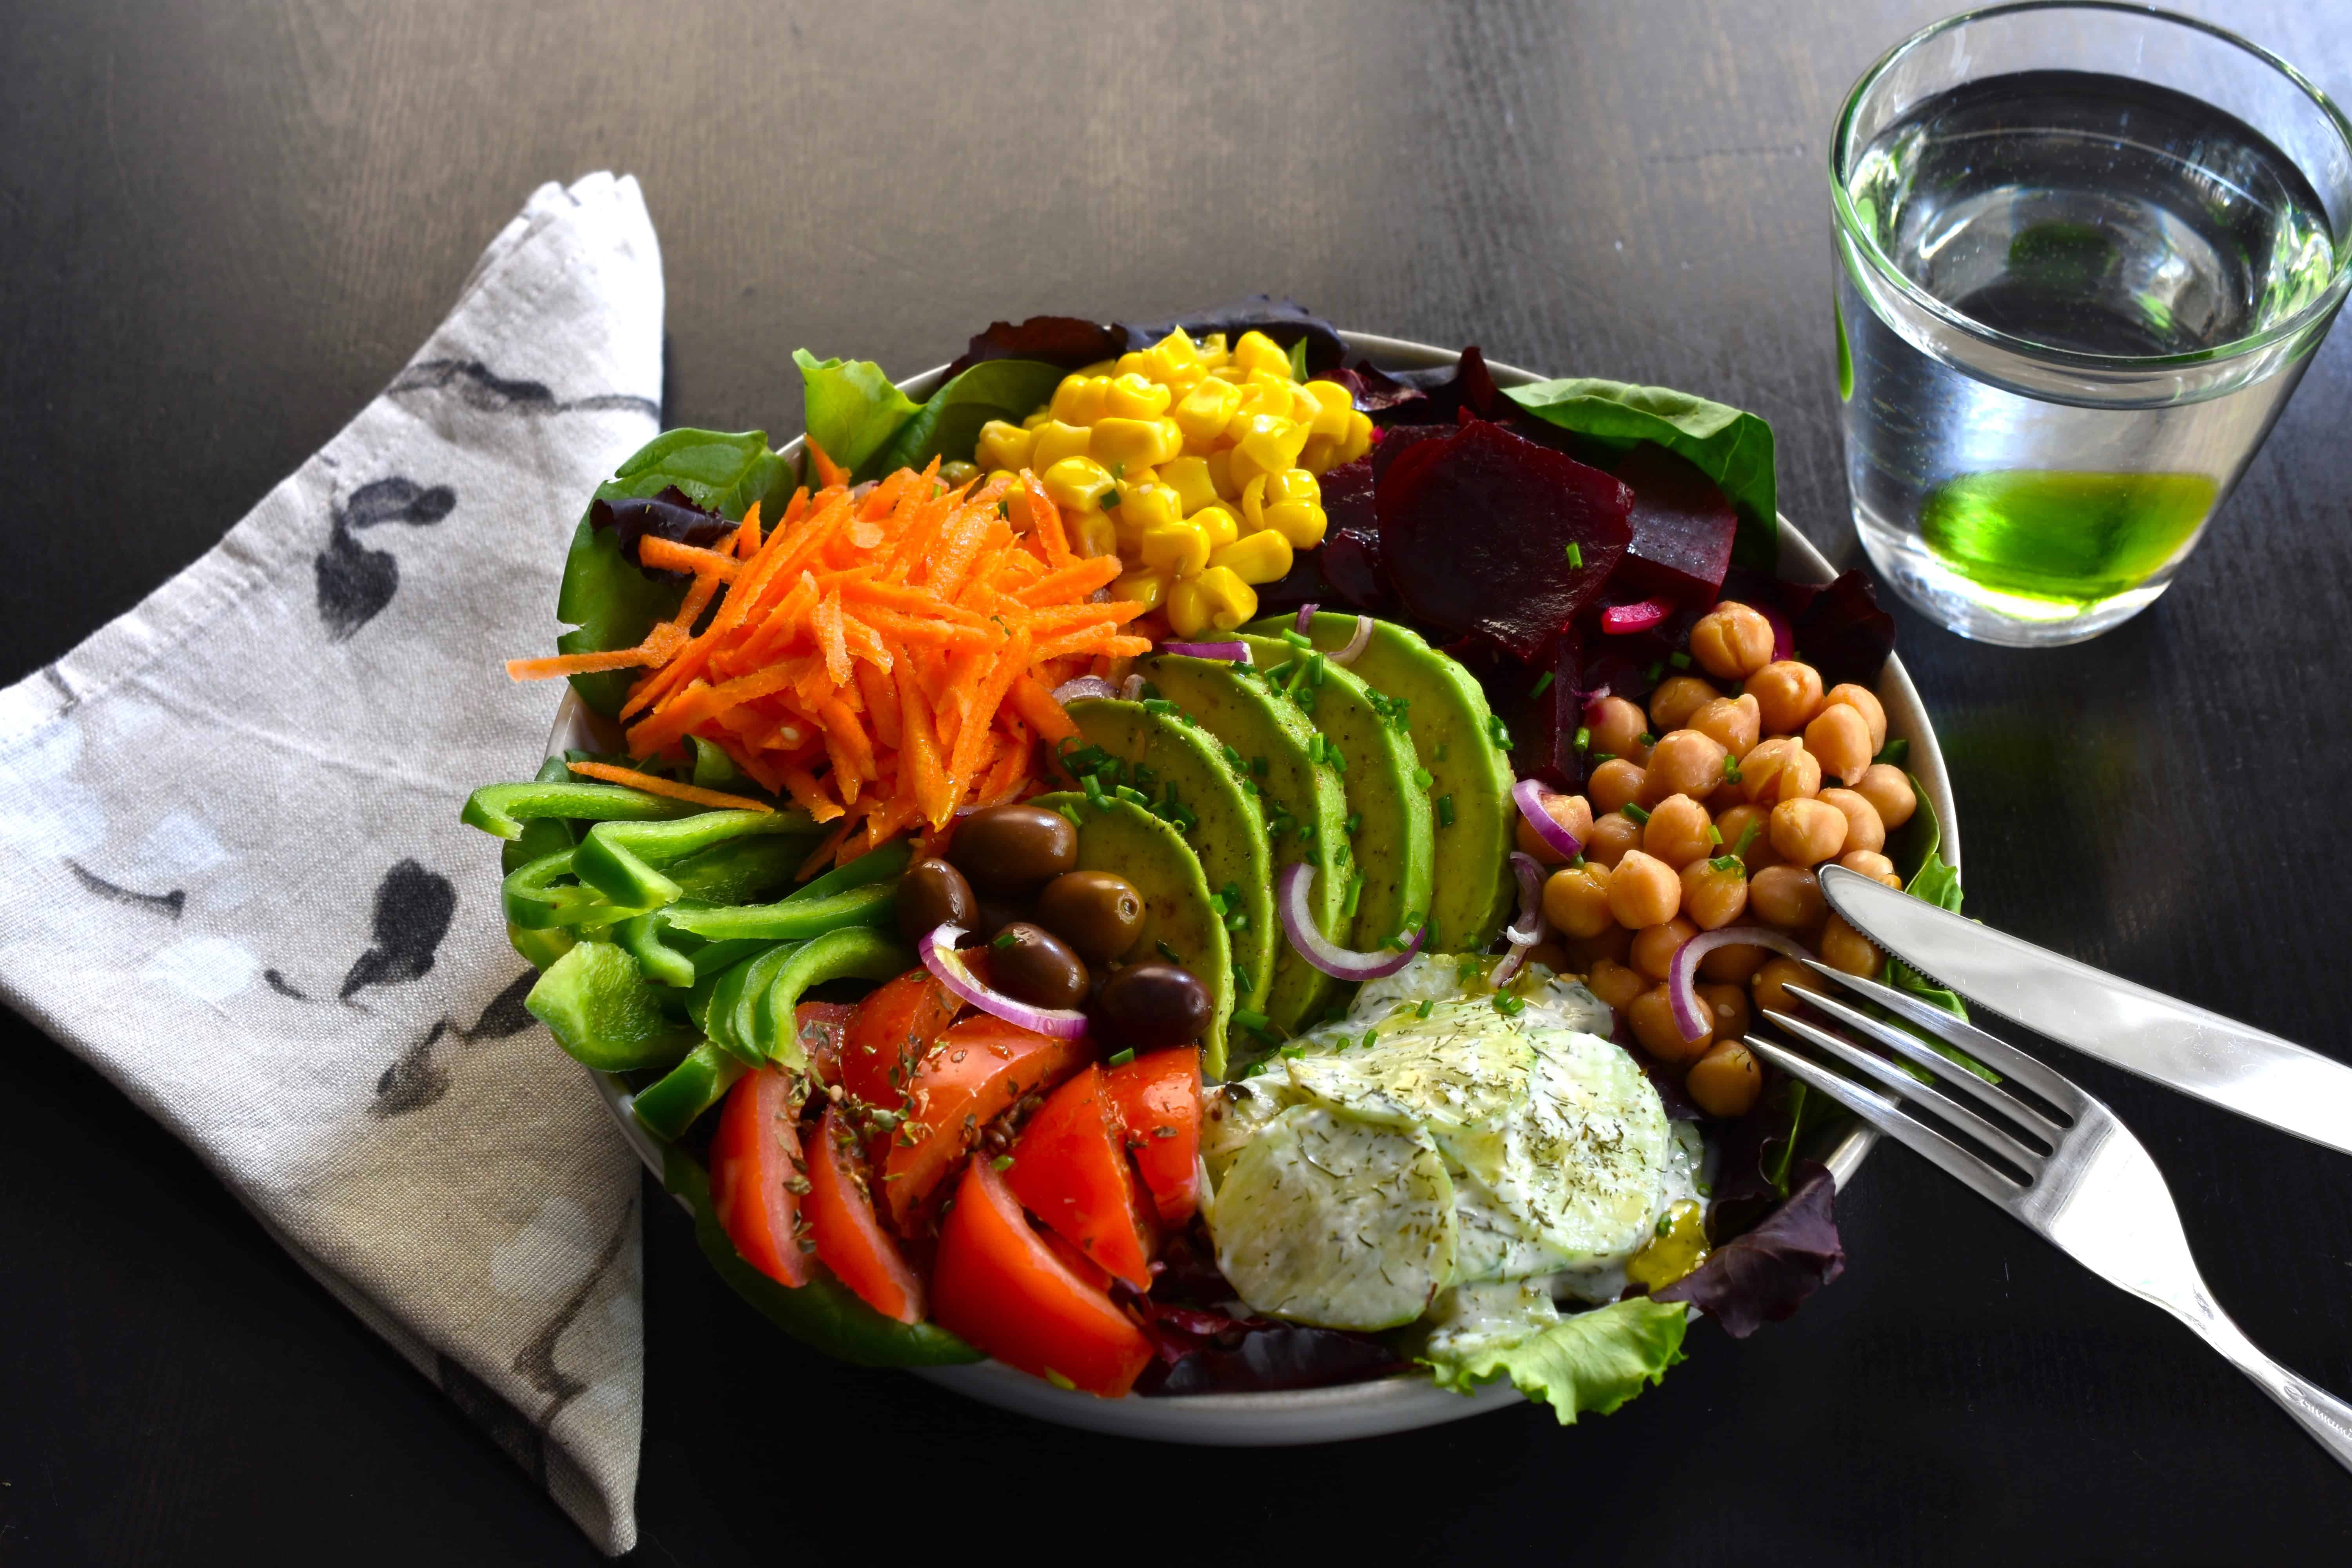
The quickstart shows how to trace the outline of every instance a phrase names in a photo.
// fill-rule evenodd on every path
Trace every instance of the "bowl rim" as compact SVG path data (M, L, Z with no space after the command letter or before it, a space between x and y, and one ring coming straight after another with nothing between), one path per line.
M1439 1387L1422 1371L1316 1389L1109 1400L1059 1388L992 1359L976 1363L905 1369L985 1404L1087 1430L1182 1443L1276 1446L1369 1436L1438 1425L1522 1401L1507 1380L1486 1385L1469 1397ZM1958 826L1941 752L1925 707L1898 655L1890 654L1878 682L1891 730L1911 741L1909 765L1939 816L1943 837L1940 854L1957 869L1960 867ZM1458 363L1462 352L1414 341L1341 330L1342 343L1387 370L1441 370ZM584 1068L617 1131L657 1180L664 1174L664 1151L635 1120L627 1088L618 1078ZM1778 577L1825 583L1834 575L1831 563L1783 515L1779 517ZM1878 1140L1875 1130L1856 1121L1823 1157L1840 1190L1848 1185ZM550 735L546 755L553 757L581 737L589 715L567 687ZM940 365L897 383L901 391L920 401L942 384L947 367ZM1546 379L1522 368L1489 360L1486 366L1499 386L1520 386ZM801 449L797 437L775 448L789 458Z

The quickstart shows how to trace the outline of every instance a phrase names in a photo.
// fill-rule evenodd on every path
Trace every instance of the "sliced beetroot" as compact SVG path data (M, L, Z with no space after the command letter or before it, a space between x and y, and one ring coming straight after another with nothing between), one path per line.
M1458 423L1421 425L1402 425L1386 427L1380 432L1373 447L1364 460L1369 464L1370 475L1376 485L1408 449L1423 441L1450 437L1459 431Z
M1495 710L1503 718L1512 740L1510 757L1515 774L1538 778L1562 793L1579 793L1586 783L1586 763L1574 746L1575 731L1584 723L1585 697L1581 688L1583 662L1582 640L1572 624L1555 642L1537 669L1496 655L1475 667Z
M1616 583L1646 595L1661 595L1689 605L1712 605L1728 567L1738 520L1735 507L1722 490L1696 466L1654 443L1641 442L1612 471L1633 490L1633 538Z
M1613 477L1483 421L1473 421L1450 437L1412 444L1390 466L1377 491L1381 559L1391 584L1412 616L1449 633L1478 635L1528 663L1540 657L1613 572L1631 540L1632 491Z

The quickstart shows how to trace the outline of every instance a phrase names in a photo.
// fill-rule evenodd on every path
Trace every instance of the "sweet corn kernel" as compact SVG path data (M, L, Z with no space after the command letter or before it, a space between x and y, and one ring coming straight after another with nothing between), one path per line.
M1211 374L1195 386L1174 410L1173 418L1185 437L1206 441L1220 436L1241 405L1242 390L1220 377Z
M1311 549L1321 542L1328 522L1320 502L1319 484L1309 472L1295 468L1269 477L1259 495L1259 516L1263 528L1281 533L1297 549Z
M1206 368L1196 363L1172 369L1157 378L1160 384L1168 387L1174 401L1180 402L1192 391L1209 374Z
M974 461L983 469L1017 471L1029 465L1034 442L1034 431L997 420L991 420L982 426L976 442Z
M1231 449L1219 448L1211 451L1202 458L1213 487L1218 498L1230 501L1239 498L1242 490L1231 474Z
M1118 357L1112 373L1114 380L1130 375L1137 375L1148 380L1152 379L1153 363L1146 351L1129 351Z
M1064 423L1074 426L1090 426L1104 416L1113 384L1108 376L1073 375L1065 378L1055 390L1051 405L1055 416Z
M1202 528L1208 538L1213 552L1234 542L1241 534L1240 519L1223 501L1213 501L1189 513L1189 519Z
M1264 490L1265 502L1268 505L1289 501L1320 504L1320 486L1316 478L1301 469L1293 468L1269 477Z
M1277 374L1286 381L1289 377L1289 357L1287 352L1263 332L1253 331L1244 334L1233 349L1232 359L1244 374L1262 369Z
M1141 531L1139 554L1144 565L1163 571L1180 580L1198 575L1207 566L1211 552L1206 531L1188 519L1145 528Z
M1198 351L1202 363L1213 370L1227 362L1231 356L1225 334L1221 331L1205 335L1198 343Z
M1179 638L1195 638L1208 629L1213 608L1197 578L1171 583L1167 593L1164 606L1171 631Z
M1260 584L1277 581L1290 572L1294 559L1293 547L1280 532L1267 528L1212 552L1209 567L1228 569L1247 584Z
M1154 527L1183 521L1186 515L1179 493L1167 485L1156 483L1121 487L1117 520L1123 535L1129 530L1147 531Z
M1160 465L1160 479L1176 490L1188 515L1215 502L1218 498L1205 460L1199 457L1181 457Z
M1102 512L1088 512L1074 517L1065 514L1064 522L1073 551L1084 559L1114 555L1118 552L1113 521Z
M1346 436L1354 409L1352 398L1346 387L1330 381L1307 382L1304 389L1318 404L1318 411L1313 420L1314 435L1340 438Z
M1091 428L1088 452L1104 464L1122 464L1138 468L1173 459L1181 454L1182 436L1172 421L1106 416L1097 420Z
M1348 431L1337 454L1338 463L1350 462L1364 456L1372 447L1372 426L1369 416L1360 411L1349 416Z
M1335 437L1318 435L1310 437L1301 451L1297 466L1318 478L1337 464L1339 443Z
M1229 568L1209 567L1195 579L1207 608L1209 625L1218 631L1233 631L1256 616L1258 600L1255 590Z
M1036 411L1024 417L1021 426L1025 430L1034 431L1044 425L1053 420L1050 406Z
M1029 533L1034 526L1031 512L1031 500L1025 486L1017 486L1003 497L1004 514L1013 532L1022 535Z
M1152 465L1123 465L1113 473L1113 479L1123 486L1130 487L1164 482L1160 474Z
M1114 485L1110 475L1102 465L1087 457L1069 457L1055 461L1040 477L1048 497L1066 511L1083 511L1098 507L1098 498Z
M1088 429L1055 419L1042 425L1036 429L1028 467L1041 475L1066 458L1088 456L1091 437Z
M1195 344L1184 331L1177 328L1154 345L1150 352L1159 358L1170 370L1181 369L1199 363L1200 355Z
M1110 383L1104 411L1111 416L1140 420L1156 420L1167 413L1172 400L1169 389L1154 383L1139 374L1124 373Z
M1295 468L1308 434L1307 426L1288 419L1264 415L1249 421L1247 431L1238 438L1230 468L1236 481L1245 486L1252 478L1277 473Z
M1160 608L1166 602L1171 581L1166 574L1148 568L1132 568L1115 580L1110 588L1113 600L1139 603L1146 613Z

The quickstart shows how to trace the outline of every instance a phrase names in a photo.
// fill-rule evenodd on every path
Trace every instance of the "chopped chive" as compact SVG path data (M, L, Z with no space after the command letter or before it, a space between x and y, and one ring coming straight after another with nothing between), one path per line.
M1015 1162L1014 1156L1009 1152L997 1157L990 1163L993 1169L1000 1172L1012 1168Z
M1637 736L1637 743L1645 747L1654 747L1657 742L1657 739L1654 733L1644 731Z
M1253 988L1253 982L1248 968L1237 963L1234 967L1234 972L1239 989L1245 993Z
M1009 521L1010 513L1009 498L1000 500L996 504L1000 517Z
M1433 999L1423 999L1416 1009L1416 1017L1424 1021L1430 1017L1433 1010Z
M1441 827L1450 827L1454 824L1455 817L1453 795L1449 794L1440 797L1435 804L1437 825Z
M1016 944L1018 939L1016 933L1009 929L999 932L992 941L990 945L993 948L1001 950L1009 949Z
M1584 563L1580 545L1574 540L1566 543L1565 552L1566 558L1571 568L1580 569Z
M1163 699L1146 699L1141 704L1146 711L1157 715L1164 715L1172 711L1175 706L1172 701Z
M1122 498L1120 492L1114 487L1104 491L1097 499L1100 506L1106 510L1115 510L1120 505Z
M1645 825L1650 820L1651 812L1635 803L1628 801L1620 809L1622 815L1638 825Z
M1573 739L1574 749L1580 752L1587 751L1591 743L1591 732L1589 727L1580 725L1575 731Z
M1743 776L1737 763L1727 761L1723 782L1729 784L1739 784L1743 782Z
M1711 858L1707 863L1717 872L1727 874L1737 871L1744 870L1744 864L1737 855L1727 854Z
M1497 992L1494 997L1494 1005L1496 1011L1506 1016L1514 1016L1525 1009L1526 1004L1523 999L1507 992Z
M1688 654L1678 651L1670 654L1668 661L1675 669L1686 669L1690 667L1691 659Z
M1235 1007L1230 1016L1234 1022L1254 1031L1262 1031L1269 1027L1270 1022L1266 1016L1248 1009Z
M1529 694L1531 698L1540 695L1555 679L1554 672L1547 670L1541 673L1531 688Z
M1117 1052L1107 1058L1107 1065L1114 1067L1123 1066L1134 1060L1136 1053L1132 1047Z
M1286 1059L1302 1059L1306 1052L1303 1046L1291 1044L1283 1046L1279 1048L1278 1055Z
M1366 1049L1370 1049L1376 1045L1378 1038L1378 1029L1367 1029L1362 1040L1362 1047Z
M1595 752L1591 754L1589 759L1595 766L1617 760L1616 754L1606 752Z
M1076 1385L1070 1378L1049 1366L1045 1369L1046 1380L1054 1386L1065 1392L1076 1392Z
M1708 828L1709 840L1711 844L1719 846L1723 841L1719 829L1715 824L1710 823Z
M1654 683L1659 679L1663 669L1663 664L1654 661L1645 671L1645 679Z
M1733 848L1732 855L1743 859L1750 846L1760 831L1763 825L1760 818L1749 822Z
M1416 766L1411 775L1416 789L1425 792L1432 786L1434 781L1432 773L1425 767Z
M1364 881L1361 874L1350 878L1348 885L1343 906L1345 914L1351 918L1357 913Z
M1345 820L1344 825L1346 832L1352 836L1361 828L1361 812L1351 812Z
M1280 630L1281 639L1297 648L1306 649L1311 648L1312 645L1308 637L1294 629L1286 627Z
M1171 963L1181 963L1177 952L1164 940L1155 941L1155 947L1162 958Z

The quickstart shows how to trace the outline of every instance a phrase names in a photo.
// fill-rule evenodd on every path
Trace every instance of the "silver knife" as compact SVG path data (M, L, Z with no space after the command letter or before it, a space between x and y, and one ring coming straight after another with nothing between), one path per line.
M1917 972L1974 1003L2088 1056L2339 1152L2352 1154L2352 1068L2318 1053L1962 918L1853 871L1832 866L1822 868L1819 880L1829 903L1857 931Z

